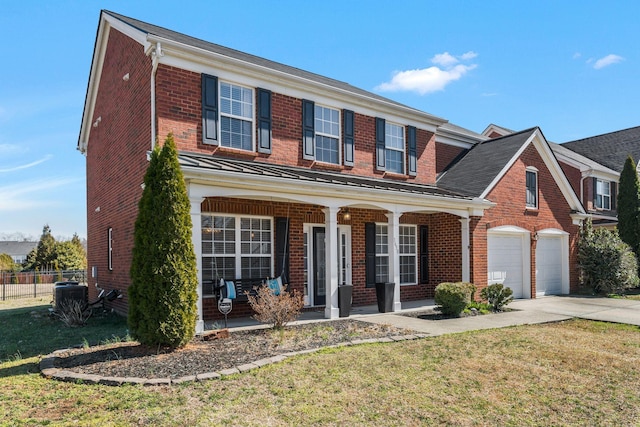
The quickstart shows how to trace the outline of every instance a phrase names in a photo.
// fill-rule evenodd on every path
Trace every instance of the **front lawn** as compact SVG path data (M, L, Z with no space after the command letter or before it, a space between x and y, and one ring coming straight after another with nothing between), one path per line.
M179 386L148 388L129 386L117 388L56 382L40 377L37 367L39 356L54 348L122 335L124 323L99 331L96 326L67 330L62 326L47 325L50 319L34 315L47 307L3 310L0 304L0 324L4 325L0 339L0 425L90 425L111 426L134 425L172 426L249 425L620 425L637 425L640 421L640 329L636 327L578 320L542 325L517 327L443 336L421 340L340 348L295 358L248 373L199 383L189 383ZM28 348L24 340L13 349L7 350L23 328L42 328L38 339L29 331Z

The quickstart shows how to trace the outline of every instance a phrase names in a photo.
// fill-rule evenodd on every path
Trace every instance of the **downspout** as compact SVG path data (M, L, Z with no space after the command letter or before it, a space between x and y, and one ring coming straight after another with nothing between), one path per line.
M163 51L162 53L161 43L157 41L155 48L153 48L151 53L152 59L152 68L150 81L151 81L151 149L152 152L154 148L156 141L156 95L155 86L156 74L160 57L164 56Z

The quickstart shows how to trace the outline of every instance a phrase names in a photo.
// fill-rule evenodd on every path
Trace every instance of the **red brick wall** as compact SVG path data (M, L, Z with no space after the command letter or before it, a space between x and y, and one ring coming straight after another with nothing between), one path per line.
M440 173L464 150L463 148L441 143L435 143L436 159L436 173Z
M575 291L578 286L578 278L576 252L576 246L578 226L572 225L571 210L555 181L534 146L530 145L490 193L487 198L498 205L486 211L483 217L473 219L471 226L473 233L471 245L472 261L472 280L480 288L485 287L487 283L487 229L505 225L513 225L528 230L532 233L547 228L554 228L561 229L570 233L569 243L570 259L570 290ZM525 175L527 166L532 166L538 169L538 210L525 209L526 199ZM532 239L531 256L531 294L535 297L535 252L536 242Z
M97 284L108 289L116 288L124 291L125 299L114 302L114 307L120 311L126 311L126 289L130 283L129 272L133 242L134 224L137 214L137 204L142 191L141 186L148 162L146 156L151 144L150 121L150 86L151 60L144 54L142 46L115 30L111 28L92 122L102 117L97 127L92 127L86 155L87 169L87 210L88 268L96 266L98 270ZM113 272L107 269L107 231L109 227L113 228ZM90 301L96 297L95 279L89 278ZM122 79L127 72L130 76L128 82Z
M375 118L363 115L355 111L355 163L353 167L320 163L302 159L302 129L301 125L302 113L302 100L274 92L272 96L272 154L251 153L202 143L201 92L200 74L183 70L175 67L160 65L157 72L157 91L158 137L162 141L169 132L173 132L179 150L212 154L220 154L228 157L333 171L361 176L382 177L419 183L435 184L436 163L435 135L423 129L417 129L418 176L413 177L375 171Z
M579 169L576 168L563 162L559 162L560 165L571 186L575 193L581 201L588 201L585 199L583 194L580 194L580 182L582 178L582 175Z

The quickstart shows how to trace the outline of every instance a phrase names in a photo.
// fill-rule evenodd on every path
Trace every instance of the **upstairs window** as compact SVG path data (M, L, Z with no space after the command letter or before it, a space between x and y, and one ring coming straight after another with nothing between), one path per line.
M253 90L248 88L224 82L220 82L220 123L221 145L225 147L240 149L249 151L253 151L253 111L254 107L253 100Z
M404 174L405 168L404 169L405 150L404 127L390 123L386 123L385 130L385 141L386 171L400 174Z
M316 161L335 164L340 164L340 114L338 110L316 105L315 108L315 157Z
M202 143L209 145L214 145L248 151L255 151L256 144L257 152L271 154L272 124L271 104L272 96L270 90L258 88L254 89L227 82L219 82L218 77L202 74L201 78L202 100ZM254 140L257 133L257 144Z
M349 110L342 110L342 117L340 110L318 105L309 100L302 100L302 137L303 159L338 165L341 164L341 153L344 157L342 161L345 166L354 166L354 113Z
M596 208L606 210L612 210L611 195L611 182L607 181L596 179L595 194L595 204Z
M526 171L526 207L531 208L537 208L538 206L537 176L537 171L533 169Z
M382 171L390 172L400 174L407 174L413 176L417 176L417 129L412 126L405 127L397 124L389 123L384 118L376 118L375 125L376 151L376 169ZM404 162L408 162L406 166Z

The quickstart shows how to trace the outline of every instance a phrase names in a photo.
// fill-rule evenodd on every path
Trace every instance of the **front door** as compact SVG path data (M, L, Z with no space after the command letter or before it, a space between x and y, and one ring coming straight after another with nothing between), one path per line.
M305 300L308 305L317 306L321 306L326 305L326 297L329 280L326 273L328 260L327 257L325 244L326 238L325 227L320 225L305 225L304 229L305 255L305 276L307 280L305 292L306 296ZM339 284L351 284L351 239L350 226L340 225L338 228L338 246L336 262L338 266L338 276Z
M325 228L323 227L313 227L313 268L314 272L313 277L313 301L314 305L326 305L326 290L327 286L326 265Z

